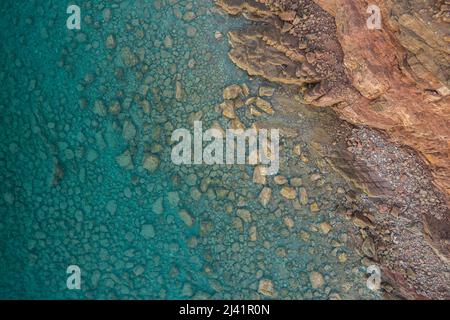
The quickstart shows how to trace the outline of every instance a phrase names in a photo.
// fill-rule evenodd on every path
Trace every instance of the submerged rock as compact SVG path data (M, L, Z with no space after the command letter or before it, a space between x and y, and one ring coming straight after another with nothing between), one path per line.
M313 271L309 274L309 277L312 288L317 289L322 287L325 283L323 276L319 272Z
M267 279L263 279L259 281L258 292L265 296L270 297L274 297L275 295L275 288L273 283L272 280Z

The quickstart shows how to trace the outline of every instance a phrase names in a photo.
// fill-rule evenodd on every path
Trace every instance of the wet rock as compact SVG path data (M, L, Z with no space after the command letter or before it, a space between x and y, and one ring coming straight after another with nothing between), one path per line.
M230 86L225 88L223 92L223 98L226 100L232 100L237 98L242 92L242 88L238 85L232 85Z
M182 85L180 81L176 81L175 97L177 101L182 101L183 95L183 90Z
M294 222L292 218L288 217L284 217L283 219L283 223L290 229L292 229L294 226Z
M236 119L236 114L234 109L234 105L232 101L228 100L225 101L219 105L219 107L222 111L223 116L229 119Z
M315 202L311 204L310 208L311 212L315 213L319 211L320 211L318 204Z
M325 283L323 276L319 272L313 271L309 274L309 277L312 288L317 289L322 287Z
M279 13L279 17L284 21L294 21L296 17L296 11L292 10L288 10L290 11L283 11Z
M274 114L274 111L270 103L267 101L259 97L257 97L256 100L256 106L264 112L271 115Z
M155 237L155 231L153 225L149 224L144 224L141 229L141 233L140 234L146 239L151 239Z
M264 97L268 97L273 96L275 89L271 87L267 87L263 86L259 88L259 96Z
M244 96L245 97L246 97L250 94L250 90L247 84L243 83L241 87L242 87L242 92Z
M159 158L151 154L149 154L145 156L143 164L143 168L147 170L152 173L153 172L154 172L158 169L160 162Z
M341 253L338 255L338 259L340 263L345 263L347 261L348 257L346 253Z
M96 161L98 157L98 155L97 151L93 150L94 149L89 149L87 152L87 153L86 157L87 161L92 162Z
M274 285L272 281L268 279L263 279L259 281L258 292L263 295L269 297L274 297L275 295L275 290Z
M262 184L262 185L266 184L267 180L266 181L266 176L261 174L262 170L264 170L264 168L260 166L256 166L254 170L253 179L253 183L258 184Z
M106 209L109 213L114 215L116 212L117 208L117 204L115 200L109 200L106 205Z
M261 192L259 196L259 201L265 208L269 202L271 198L272 193L272 189L268 188L269 187L264 187Z
M136 129L134 125L131 121L127 120L124 123L122 133L122 135L124 139L129 141L134 139L136 135Z
M287 184L288 181L286 177L282 176L278 175L280 176L275 176L274 179L274 183L278 185L282 185Z
M192 217L187 210L182 209L182 210L179 211L179 216L182 221L189 227L192 227L194 222L194 221Z
M195 37L197 33L197 29L195 27L191 26L189 26L186 31L187 36L191 38Z
M102 100L96 100L94 103L94 105L93 112L98 115L103 117L106 116L107 112L104 104Z
M301 232L300 230L300 237L304 242L305 240L305 242L309 240L310 236L308 232L307 234L307 232L302 230Z
M162 214L164 212L163 201L163 197L159 197L153 204L152 207L152 211L156 214Z
M116 157L116 162L123 168L130 170L134 168L133 161L132 163L132 158L131 154L129 150L126 150L124 153Z
M320 225L320 230L323 232L321 233L327 234L332 230L332 226L327 222L322 222Z
M132 67L138 64L139 61L138 58L132 51L129 47L126 47L121 50L121 58L124 65L128 67Z
M302 188L299 189L300 195L300 203L303 205L307 205L308 203L308 197L306 189L302 187Z
M249 211L245 209L238 209L237 212L237 216L239 216L243 221L248 223L251 222L252 218L250 211Z
M296 187L300 187L302 184L302 179L300 178L292 178L290 181L291 186Z
M371 258L375 258L376 256L376 251L375 246L373 240L369 237L367 237L364 241L361 248L362 252L368 257Z
M354 214L353 221L354 225L362 229L367 228L374 228L374 224L362 213L361 212L357 212Z
M187 22L194 20L196 17L195 13L191 11L186 12L183 16L183 20L185 21L189 21Z
M280 192L280 193L285 199L292 200L296 199L297 195L297 191L293 188L289 187L283 187Z
M257 241L257 227L255 226L251 226L249 229L249 233L250 241Z
M106 40L106 42L105 44L108 49L112 49L116 48L116 44L117 45L115 36L112 34L108 35L108 36Z
M164 40L164 46L167 50L168 49L172 48L173 44L173 40L171 36L169 35L167 35Z
M168 195L168 201L171 206L174 207L178 206L179 202L180 202L180 198L178 192L169 192Z

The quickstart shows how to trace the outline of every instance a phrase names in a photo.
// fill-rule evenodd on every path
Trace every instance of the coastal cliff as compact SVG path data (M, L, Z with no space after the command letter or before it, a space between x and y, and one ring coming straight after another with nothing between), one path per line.
M378 252L382 252L378 258L386 278L394 287L394 291L387 290L386 297L419 298L448 298L448 278L438 275L446 270L450 255L450 217L448 208L450 197L450 111L449 107L450 97L449 81L450 49L449 25L450 3L446 1L415 1L413 6L409 1L315 0L216 0L217 5L230 15L242 14L252 22L249 26L229 33L228 38L232 48L228 56L239 67L254 75L296 89L302 98L302 103L320 107L330 107L342 118L355 126L355 136L348 137L349 148L332 160L341 159L336 168L352 180L371 197L385 200L386 204L380 204L378 215L367 218L354 210L352 214L354 220L367 222L358 225L361 230L371 235ZM372 30L367 25L367 19L376 12L367 9L373 4L380 10L381 28ZM386 237L386 230L398 230L397 237Z

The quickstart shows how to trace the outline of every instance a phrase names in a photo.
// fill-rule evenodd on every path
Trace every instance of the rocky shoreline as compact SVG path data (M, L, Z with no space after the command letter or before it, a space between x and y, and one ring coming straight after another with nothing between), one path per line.
M254 23L247 28L231 32L228 36L232 49L229 55L232 61L250 74L281 84L283 89L273 97L278 106L270 113L273 120L262 121L260 127L279 123L275 119L299 117L298 110L308 104L321 108L333 107L336 117L332 136L324 127L311 133L311 149L363 192L359 193L346 192L347 205L337 210L352 222L354 242L364 265L376 263L382 266L384 297L389 298L426 299L448 299L450 290L449 267L449 240L450 236L448 138L448 88L446 38L436 47L431 46L419 55L406 45L414 40L419 47L421 37L406 32L394 33L392 20L386 23L386 30L368 34L365 28L365 10L361 1L299 1L277 0L258 1L216 0L217 4L230 15L242 14ZM398 28L416 28L421 19L428 16L428 11L408 12L402 1L394 4L377 1L383 12L391 5L394 13L400 16ZM446 17L447 7L443 4L432 17L436 37L445 35L440 28ZM284 122L288 131L294 129L296 121ZM422 63L427 55L436 66ZM338 120L341 116L346 122Z

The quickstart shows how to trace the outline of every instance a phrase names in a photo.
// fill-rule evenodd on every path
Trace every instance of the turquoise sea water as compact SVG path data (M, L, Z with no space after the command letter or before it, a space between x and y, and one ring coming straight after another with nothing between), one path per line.
M280 187L269 181L274 196L266 209L257 200L263 186L252 184L252 166L175 166L170 160L170 135L175 128L191 128L194 120L202 120L205 127L218 122L224 129L229 125L215 108L222 100L222 91L227 85L247 83L254 94L261 80L251 79L228 60L226 32L249 22L220 14L211 1L80 1L82 16L82 30L70 31L66 27L68 1L4 1L0 2L1 147L0 152L0 298L63 299L83 298L104 299L178 299L234 298L251 299L268 298L257 291L260 281L266 278L274 283L275 298L294 299L374 297L365 286L365 279L358 256L344 244L350 236L343 226L344 219L332 214L341 201L335 196L337 188L346 188L345 184L332 174L322 174L321 184L309 182L311 174L321 173L313 161L306 164L298 159L288 161L294 141L284 141L281 175L302 178L309 197L308 204L298 208L278 195ZM68 290L66 267L77 264L81 270L81 290ZM312 270L323 274L325 285L316 289L311 286L310 275ZM143 167L144 158L151 156L159 160L157 169L151 172ZM323 221L331 221L334 230L325 236L316 227ZM176 82L182 84L182 99L176 99ZM319 203L320 213L310 214L310 204ZM238 209L250 212L250 220L238 216ZM337 257L345 253L347 262L339 262ZM217 30L223 35L222 40L214 38ZM250 239L256 229L258 237Z

